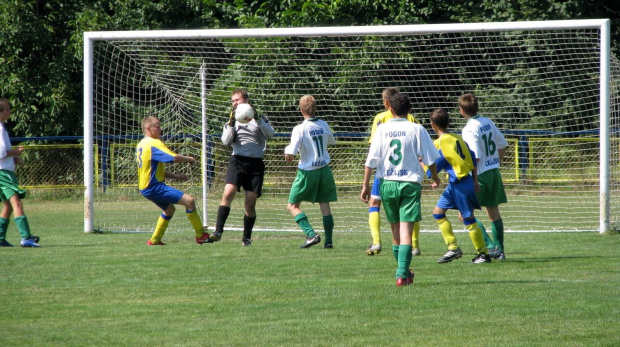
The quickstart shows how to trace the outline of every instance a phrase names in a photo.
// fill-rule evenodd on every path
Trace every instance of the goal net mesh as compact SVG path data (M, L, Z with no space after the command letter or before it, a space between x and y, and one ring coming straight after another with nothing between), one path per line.
M256 230L298 230L286 208L288 195L297 164L285 162L283 153L293 127L303 121L297 105L302 94L313 94L318 102L317 115L329 123L339 142L329 149L338 192L338 201L332 204L336 231L368 231L368 208L359 200L371 121L383 108L380 92L387 87L396 87L412 99L414 117L432 133L427 116L433 108L446 107L452 118L451 130L459 134L465 123L458 110L457 97L468 91L478 96L481 114L492 119L510 142L501 170L509 202L500 206L507 231L593 231L599 228L600 32L596 29L475 32L431 34L353 35L179 39L109 40L94 41L93 74L95 165L94 227L103 231L152 231L160 210L138 194L135 146L142 137L141 119L149 114L161 118L164 142L177 153L201 159L203 100L206 114L205 165L167 164L167 170L192 176L188 182L166 182L196 198L200 212L207 211L206 225L213 227L224 184L231 148L221 144L220 133L229 116L231 92L236 88L246 89L260 114L267 115L277 134L269 143L265 156L266 171L262 198L258 199ZM613 57L611 64L611 118L610 173L611 225L617 229L620 204L620 63ZM422 230L438 230L430 213L443 189L430 189L430 181L424 181L422 197ZM243 189L234 201L225 229L243 228ZM317 229L323 228L318 206L303 202L301 206ZM191 230L180 205L169 231ZM476 217L487 222L486 212L480 210ZM203 197L203 176L208 183ZM382 214L384 231L390 230ZM457 222L455 211L448 215Z

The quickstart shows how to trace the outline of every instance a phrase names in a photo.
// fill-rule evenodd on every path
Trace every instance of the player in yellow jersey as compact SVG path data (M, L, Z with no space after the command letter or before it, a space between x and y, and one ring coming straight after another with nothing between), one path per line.
M458 210L468 231L477 253L476 257L471 262L476 263L484 263L491 262L482 234L474 214L474 209L481 209L475 193L481 190L477 180L476 161L474 152L470 150L467 144L460 135L452 134L447 131L450 121L449 115L445 109L439 108L433 111L430 116L431 125L438 137L434 142L435 146L439 150L440 157L436 162L438 171L445 170L449 177L449 184L439 199L433 211L433 215L438 225L448 249L446 253L439 259L437 263L446 263L461 257L462 252L458 245L450 222L446 217L447 210L452 209Z
M381 240L380 229L381 225L380 212L381 201L380 192L380 184L379 180L376 176L373 181L372 189L369 202L369 224L372 237L372 243L366 252L367 255L372 256L381 252ZM383 103L386 110L376 115L373 121L369 143L371 145L378 126L385 123L389 120L395 118L390 109L389 98L397 94L398 90L395 88L385 88L382 93ZM419 242L419 237L420 223L415 223L412 239L413 248L412 253L415 256L420 255ZM417 124L416 119L409 113L406 119Z
M165 245L161 240L175 211L174 204L184 205L187 216L195 232L197 244L208 243L209 235L203 229L202 223L196 209L195 199L191 196L169 186L164 183L165 178L175 179L183 181L189 180L186 174L175 174L165 170L164 163L172 163L187 162L191 164L197 163L195 158L176 154L169 149L160 139L162 132L159 119L153 116L147 116L142 121L142 129L145 136L138 144L136 150L136 158L138 169L138 184L140 192L143 196L157 205L163 211L158 220L152 237L148 240L147 245Z

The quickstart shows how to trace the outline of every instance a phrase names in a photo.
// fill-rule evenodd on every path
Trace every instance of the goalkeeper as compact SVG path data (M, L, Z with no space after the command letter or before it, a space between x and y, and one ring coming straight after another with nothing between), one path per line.
M233 152L228 167L223 195L217 213L215 230L209 242L216 242L221 240L224 227L230 212L231 203L242 186L245 193L242 246L251 246L251 237L256 218L256 200L261 196L265 170L265 166L263 161L267 140L273 137L275 132L265 116L261 116L255 111L253 120L245 124L235 123L234 112L238 104L246 103L251 105L248 94L244 89L235 89L231 95L232 108L229 122L224 126L221 138L223 144L232 146Z
M163 179L168 178L184 181L188 180L188 176L184 174L176 174L166 171L163 163L170 163L187 162L191 164L197 163L195 158L176 154L169 149L160 139L162 132L159 119L153 116L147 116L142 121L142 129L145 136L138 144L136 150L136 157L138 169L138 183L140 192L143 196L157 205L163 211L158 220L151 238L147 241L147 245L165 245L161 240L175 211L174 204L184 205L187 216L195 232L196 240L198 244L208 243L209 234L204 232L201 220L196 210L195 198L165 184Z

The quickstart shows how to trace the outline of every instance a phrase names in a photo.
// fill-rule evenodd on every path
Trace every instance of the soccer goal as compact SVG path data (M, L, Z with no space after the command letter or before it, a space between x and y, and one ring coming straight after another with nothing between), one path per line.
M293 126L302 121L297 102L304 93L316 96L319 116L330 122L339 143L330 149L339 198L332 206L337 231L367 231L367 206L359 200L370 125L375 114L382 111L381 91L394 86L412 98L414 115L429 131L428 116L432 109L444 106L452 117L451 131L459 133L465 123L458 113L457 98L466 91L478 95L481 114L493 119L510 143L501 171L510 201L501 207L507 231L610 231L620 227L620 62L610 55L609 20L576 20L503 23L257 29L94 32L84 33L84 113L85 231L151 231L159 214L158 208L138 194L134 147L141 138L140 119L151 114L161 118L165 141L174 152L199 158L200 165L176 164L167 166L170 171L190 174L190 182L167 182L196 197L204 224L212 228L223 190L227 164L232 150L222 144L219 137L230 112L230 93L236 88L246 89L259 112L269 117L277 136L268 142L263 196L258 200L256 230L298 230L286 208L288 193L296 171L295 164L285 162L283 152ZM430 189L430 181L423 186L423 230L437 230L431 211L442 189ZM240 194L234 203L226 228L242 227L243 198ZM314 225L321 225L318 207L302 204ZM170 230L189 230L187 222L179 212ZM484 212L478 212L479 219L486 220Z

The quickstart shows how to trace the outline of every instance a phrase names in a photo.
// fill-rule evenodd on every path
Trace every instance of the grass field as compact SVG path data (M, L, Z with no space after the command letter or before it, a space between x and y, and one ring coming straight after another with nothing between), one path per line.
M384 252L372 258L363 254L370 241L369 232L336 233L333 251L316 247L306 250L297 249L303 239L301 232L261 232L255 234L253 247L240 247L240 232L226 232L221 243L200 246L195 243L191 232L166 234L166 247L146 247L147 234L83 234L82 204L55 202L30 203L26 199L25 206L34 234L41 236L41 249L0 248L2 302L0 308L0 346L434 346L620 346L619 320L620 316L620 236L591 233L508 233L506 239L508 260L479 265L467 263L473 257L471 243L466 233L456 234L465 253L464 258L448 264L437 264L436 260L444 253L444 246L439 233L421 233L422 256L414 258L413 267L416 275L413 287L395 287L395 263L388 244L389 234L383 232ZM18 234L12 222L7 239L17 246ZM186 219L177 217L172 223L187 223Z

